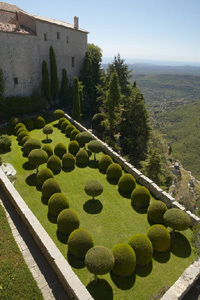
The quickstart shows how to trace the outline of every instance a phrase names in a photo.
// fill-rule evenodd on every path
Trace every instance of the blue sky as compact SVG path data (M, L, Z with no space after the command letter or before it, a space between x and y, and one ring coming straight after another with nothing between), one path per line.
M37 0L33 1L23 0L8 0L5 2L17 5L24 10L30 13L73 23L73 18L75 15L79 17L79 23L80 27L90 32L88 36L88 42L99 46L103 52L103 57L113 57L119 53L126 61L135 60L139 61L148 60L195 62L200 63L200 0L123 0L103 0L99 1L91 0L77 0L73 1L61 0L54 1L48 0Z

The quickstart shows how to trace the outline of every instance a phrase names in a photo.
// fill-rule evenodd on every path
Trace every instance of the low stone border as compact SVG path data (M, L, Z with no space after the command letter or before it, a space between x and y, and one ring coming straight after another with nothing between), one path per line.
M94 300L90 294L86 288L79 279L70 266L67 261L58 249L52 239L51 239L38 220L28 207L22 198L14 187L1 168L0 169L0 184L1 186L23 221L28 228L32 236L36 242L42 252L45 256L49 263L61 282L63 286L69 295L71 299L80 300Z

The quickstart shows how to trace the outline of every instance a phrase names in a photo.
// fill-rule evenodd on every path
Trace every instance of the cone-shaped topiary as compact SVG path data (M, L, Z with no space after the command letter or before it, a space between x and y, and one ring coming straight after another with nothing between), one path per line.
M80 225L80 221L78 215L75 210L71 209L67 208L69 209L65 209L60 212L57 218L57 228L59 232L63 234L70 235L74 230L78 229Z
M131 195L131 201L133 205L140 208L145 207L147 207L149 205L151 196L149 191L148 190L148 189L143 186L137 186L133 191Z
M54 193L50 198L48 202L48 213L52 215L53 216L57 217L60 213L62 211L65 209L69 208L69 201L65 194L61 193Z
M45 125L43 128L43 132L46 136L46 140L48 140L48 135L53 133L53 127L49 125Z
M58 124L58 128L61 129L61 126L64 121L66 121L66 119L67 118L63 117L59 119Z
M89 161L89 159L87 151L83 149L80 149L76 155L76 163L79 165L87 165Z
M60 158L61 160L62 158L62 157L67 151L67 150L66 146L62 143L58 143L58 145L57 143L54 149L54 154Z
M36 181L39 186L42 186L45 181L50 178L54 178L54 174L53 174L52 170L51 170L48 168L44 168L42 169L37 173L36 177Z
M54 116L56 119L60 119L60 118L64 117L65 114L63 110L59 109L58 109L54 111Z
M72 142L71 140L68 146L68 149L69 153L74 154L72 155L76 155L78 152L80 148L80 147L77 141L76 140L72 140Z
M113 162L112 158L108 155L103 155L100 159L98 165L99 163L99 169L104 172L106 172L108 167L109 167L109 164L110 166Z
M39 129L44 127L45 125L45 121L43 117L39 116L39 118L38 116L35 122L36 126L36 128L38 128Z
M129 239L128 243L133 249L135 251L136 259L136 264L139 265L145 265L149 263L151 261L153 253L153 248L152 244L150 240L146 235L142 234L135 234Z
M168 210L167 205L163 202L159 200L155 200L157 201L152 202L149 206L147 210L147 214L149 219L155 223L162 223L164 222L163 217L164 213Z
M53 150L51 146L49 145L44 145L42 148L42 150L46 151L46 152L48 156L49 157L53 155Z
M71 131L70 135L70 139L71 141L76 139L76 136L81 132L77 129L75 129Z
M112 163L112 164L108 166L106 173L107 175L107 179L109 180L113 180L118 181L119 179L122 175L122 167L117 163Z
M96 140L91 140L88 144L87 146L90 151L94 153L94 160L96 160L96 154L102 152L104 150L104 146L103 145L100 141Z
M155 224L157 225L154 225L148 230L147 235L151 241L152 245L153 245L153 249L159 252L163 252L167 250L170 246L171 241L171 237L168 231L165 226L159 224Z
M70 123L67 119L61 123L61 131L64 132L65 132L65 129Z
M25 142L31 138L29 135L27 135L23 137L21 141L21 145L24 146Z
M53 194L57 193L61 193L61 189L58 182L53 178L50 178L48 179L43 183L42 188L42 195L45 199L49 199Z
M71 153L67 153L63 155L62 160L62 164L63 168L69 169L74 168L75 164L75 158Z
M166 225L170 227L174 230L183 231L187 229L188 229L191 224L191 221L189 215L185 212L177 208L172 208L168 210L167 210L164 215L163 218Z
M36 167L37 173L38 171L38 169L39 165L40 165L46 162L48 158L48 156L46 152L44 150L40 149L34 149L29 153L28 158L29 162Z
M67 125L67 127L65 129L65 135L68 137L70 137L71 132L77 128L73 125L71 124Z
M112 270L113 273L121 277L127 277L131 275L134 272L136 264L136 257L135 253L133 249L129 244L124 243L120 243L116 245L115 245L112 250L114 257L115 261L114 266Z
M78 228L71 233L68 240L68 249L72 255L73 255L78 258L84 258L88 250L93 247L94 243L93 244L93 239L91 235L87 230L80 228Z
M126 193L132 193L132 192L134 189L136 185L136 182L134 177L132 176L134 175L129 174L125 174L121 176L118 183L118 187L119 191Z
M101 183L96 180L89 180L91 181L87 181L85 185L84 189L87 195L92 196L94 201L94 197L99 196L103 191L103 187Z
M25 120L24 123L26 127L29 131L33 130L35 126L35 124L33 120L28 118L28 119Z
M60 158L58 156L54 155L50 156L47 162L47 167L53 171L53 173L55 173L60 172L62 167Z
M23 147L23 150L24 154L28 155L31 151L31 150L35 149L39 149L41 148L41 144L39 140L35 139L31 139L33 138L29 139L25 142L25 143Z

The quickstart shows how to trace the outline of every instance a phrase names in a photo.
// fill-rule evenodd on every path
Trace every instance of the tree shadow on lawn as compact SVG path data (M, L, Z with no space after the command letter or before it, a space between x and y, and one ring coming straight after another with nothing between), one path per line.
M131 199L131 193L127 193L123 192L118 189L119 194L124 198L129 199Z
M36 174L34 173L32 174L30 174L26 179L26 183L30 186L36 186L37 182L36 184Z
M42 195L41 200L41 202L45 205L47 206L48 204L48 199L43 197Z
M142 266L136 265L135 274L141 277L146 277L151 273L153 268L153 265L152 260L149 264Z
M136 276L134 272L132 275L131 275L127 277L123 277L125 278L115 275L111 270L110 275L110 276L113 282L119 289L124 290L128 290L132 288L135 282Z
M50 144L52 141L52 139L43 139L41 142L44 144Z
M34 170L36 167L29 163L31 162L28 161L26 162L22 165L22 166L24 170Z
M54 126L52 127L58 128L58 124L57 123L52 125Z
M98 160L90 160L88 164L89 167L94 169L98 169Z
M107 177L106 176L107 181L112 185L117 185L119 180L117 179L110 179Z
M103 206L101 202L97 199L91 199L87 201L86 201L83 206L83 208L87 213L92 214L97 214L101 212L103 208Z
M154 250L153 257L157 262L162 263L166 263L170 260L171 252L170 254L170 249L168 249L168 250L164 252L159 252L155 251Z
M141 214L146 214L147 212L147 208L149 207L138 207L134 205L131 203L132 208L138 213Z
M67 246L68 242L68 239L69 235L63 234L57 230L56 233L57 238L62 244L66 244Z
M108 282L104 279L97 279L97 282L91 281L86 287L89 292L94 299L97 300L112 300L114 299L113 295L113 291L112 288Z
M87 164L82 164L76 163L76 166L79 168L85 168L89 165Z
M68 173L72 172L75 168L76 167L68 168L62 167L62 170L67 173Z
M47 217L50 222L54 224L57 224L57 217L56 217L52 215L48 212L47 213Z
M183 258L189 257L191 254L191 247L189 242L185 236L179 232L175 232L171 233L171 242L170 251L176 256Z
M69 264L73 267L77 269L81 269L85 267L85 259L83 258L78 258L74 257L68 250L67 255L67 257Z

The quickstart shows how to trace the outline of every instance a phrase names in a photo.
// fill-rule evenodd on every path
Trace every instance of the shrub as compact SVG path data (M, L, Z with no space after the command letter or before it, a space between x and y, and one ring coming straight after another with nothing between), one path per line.
M92 121L92 128L97 130L99 133L103 133L105 129L103 125L101 125L102 121L104 121L104 117L101 113L97 113L93 116Z
M154 225L148 230L147 235L151 241L152 245L153 245L153 249L157 251L162 252L166 251L170 246L171 241L171 237L168 231L165 226L159 224L155 224L157 225Z
M164 215L163 218L166 225L170 227L174 230L183 231L187 229L188 229L191 224L191 221L189 215L185 212L177 208L172 208L168 210L167 210Z
M36 183L40 186L42 186L45 181L50 178L54 178L54 174L53 174L52 170L51 170L48 168L44 168L42 169L37 173L36 178Z
M11 138L7 135L1 135L0 138L0 152L3 151L9 151L11 146L12 142Z
M118 181L119 179L122 175L122 168L119 164L115 163L113 163L109 165L106 172L107 176L108 181L109 180L113 180Z
M13 117L9 120L9 124L12 126L16 126L18 124L19 120L17 117Z
M53 173L57 173L61 171L61 161L59 157L55 155L51 155L53 156L50 156L47 162L47 167L53 171Z
M127 277L131 275L134 272L136 264L136 257L135 253L133 249L129 244L124 243L120 243L116 245L115 245L112 250L114 257L115 261L114 266L112 270L113 273L121 277Z
M45 125L45 121L43 117L39 116L39 118L38 116L35 122L37 128L39 129L44 127Z
M99 169L104 172L106 172L108 167L109 167L109 164L110 166L113 162L112 158L108 155L104 155L100 158L99 163Z
M17 138L20 144L21 144L22 139L26 136L29 136L29 134L27 130L24 130L19 133Z
M152 202L149 206L147 210L147 214L150 220L154 222L155 223L162 223L164 222L163 217L164 214L168 209L165 203L159 200Z
M82 165L87 165L89 161L89 159L87 151L83 149L80 149L76 155L76 163Z
M146 188L142 186L137 186L133 191L131 195L131 201L133 205L140 208L149 206L150 201L150 197L151 197L150 193L147 188Z
M27 128L25 127L20 127L17 131L16 133L18 137L19 133L23 131L28 132Z
M29 139L25 142L25 143L23 147L23 151L25 155L26 154L28 155L30 152L31 151L34 149L39 149L41 148L41 144L39 140L35 139L31 139L33 138Z
M68 149L69 153L74 154L72 155L76 155L78 152L80 148L78 142L75 140L72 141L71 140L68 146Z
M153 253L153 249L152 244L150 240L146 235L142 234L135 234L129 239L128 243L133 249L135 251L136 259L136 264L139 265L145 265L149 263L151 261Z
M62 158L62 157L67 151L67 150L66 146L62 143L58 143L58 145L57 143L54 149L54 154L60 158L61 160Z
M66 121L66 119L67 118L63 117L59 119L58 124L58 128L61 129L61 126L64 121Z
M79 134L78 135L76 138L76 139L78 142L80 146L85 146L86 143L90 142L93 138L91 134L89 132L85 131L83 132L82 132Z
M42 150L46 151L46 153L48 154L48 158L49 157L53 155L53 150L51 146L49 145L44 145L42 148Z
M25 127L30 131L34 129L35 125L34 121L31 119L28 119L24 120Z
M21 141L21 145L24 146L25 142L31 138L29 135L27 135L23 137Z
M60 212L57 219L57 228L60 233L70 235L74 230L78 229L80 225L80 221L78 215L75 210L71 209L67 208L69 209L65 209Z
M53 133L53 127L49 125L45 125L43 128L43 133L46 134L46 138L48 141L48 135Z
M57 193L61 193L61 189L57 181L53 178L50 178L46 180L45 181L42 186L42 197L46 199L49 199L53 194Z
M94 197L99 196L103 191L103 187L101 183L95 180L89 180L91 181L87 181L85 185L84 189L87 195L92 196L94 201Z
M69 121L65 119L66 120L61 123L61 131L64 132L65 132L65 128L71 123Z
M75 158L71 153L67 153L63 155L62 160L62 164L63 168L69 169L74 168L75 164Z
M132 192L135 188L136 184L135 177L134 179L133 175L129 174L124 174L124 175L120 177L118 184L119 191L126 193L132 193Z
M87 146L90 151L94 153L94 160L96 160L96 154L102 152L104 149L103 145L100 141L96 140L91 140L88 144Z
M38 171L38 169L39 165L40 165L46 162L48 158L48 156L46 152L44 150L40 149L34 149L29 153L28 158L29 162L36 167L37 173Z
M60 213L62 211L65 209L69 208L69 201L67 197L62 193L54 193L50 198L48 202L48 213L52 215L53 216L57 217Z
M70 137L71 132L75 129L76 129L74 125L70 124L68 125L67 125L65 129L65 133L67 137Z
M60 119L64 117L65 115L64 111L60 109L58 109L54 111L54 115L56 119Z
M77 129L75 129L71 131L70 135L70 139L71 141L76 139L76 136L81 132Z
M18 129L22 127L25 128L25 125L22 123L18 123L15 127L15 133L17 133Z
M78 228L71 233L68 240L68 249L71 254L78 258L84 258L88 250L93 247L94 243L93 244L93 239L91 235L87 230L80 228Z

